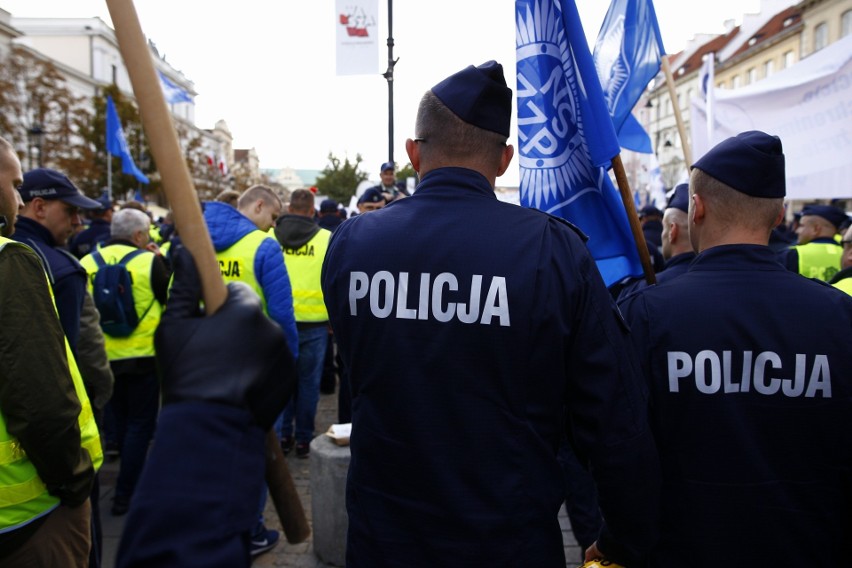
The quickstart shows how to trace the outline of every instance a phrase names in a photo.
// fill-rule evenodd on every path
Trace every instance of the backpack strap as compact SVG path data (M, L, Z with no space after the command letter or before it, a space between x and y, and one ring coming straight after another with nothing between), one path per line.
M130 252L120 259L120 261L116 264L120 265L125 266L134 258L139 255L149 251L142 249L137 249Z
M137 249L132 251L127 254L120 260L118 264L125 266L132 260L136 257L144 253L151 252L146 249ZM153 303L157 301L155 297L139 318L140 323L142 321L153 306Z
M101 254L99 249L97 249L91 253L91 255L97 266L99 268L106 266L106 262Z

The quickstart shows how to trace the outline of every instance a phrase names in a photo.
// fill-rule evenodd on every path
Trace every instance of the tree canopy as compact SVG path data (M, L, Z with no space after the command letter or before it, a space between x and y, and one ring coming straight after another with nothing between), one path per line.
M322 171L315 182L319 194L329 197L343 203L348 203L350 199L354 195L359 184L368 178L367 173L359 170L363 158L357 153L354 164L347 157L342 161L331 152L328 156L329 163Z

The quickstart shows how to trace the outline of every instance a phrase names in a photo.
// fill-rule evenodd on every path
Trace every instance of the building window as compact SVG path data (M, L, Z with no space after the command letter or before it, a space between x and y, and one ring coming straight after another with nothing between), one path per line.
M742 76L737 75L732 78L732 88L736 89L740 87L742 82L741 77Z
M823 22L815 27L814 34L814 51L818 51L822 49L827 46L828 40L828 28L827 24Z
M764 77L768 77L772 75L774 71L774 62L773 60L769 60L765 62L763 67L764 71Z
M848 10L842 14L841 19L841 37L844 37L852 33L852 10Z
M748 69L746 79L746 84L752 84L756 82L757 80L757 69L754 67Z
M111 68L112 84L115 85L117 84L117 66L112 64Z
M788 68L795 64L795 55L793 49L784 53L782 63L782 68Z

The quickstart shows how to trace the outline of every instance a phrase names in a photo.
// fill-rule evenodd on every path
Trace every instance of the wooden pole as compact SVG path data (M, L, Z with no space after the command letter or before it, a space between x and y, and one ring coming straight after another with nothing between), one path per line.
M685 128L680 109L674 82L668 58L665 54L662 58L662 67L666 77L666 81L671 100L674 111L677 126L682 146L687 172L693 163L691 149L689 141L686 135Z
M139 107L143 126L154 158L183 243L193 256L201 281L206 310L211 315L223 305L227 297L227 292L192 180L154 68L150 53L132 0L106 0L120 48ZM286 466L274 433L270 430L267 436L267 456L274 455L280 458L267 460L267 483L287 538L292 543L304 541L311 532L292 479Z
M637 248L644 273L646 282L650 285L655 283L655 273L652 266L649 251L641 227L630 188L620 154L618 154L612 160L613 171L615 175L620 194L625 208L631 229Z
M212 314L224 303L227 293L195 190L160 85L132 0L106 0L114 26L119 45L136 96L145 133L162 180L163 189L171 207L183 243L193 256L201 281L206 310Z

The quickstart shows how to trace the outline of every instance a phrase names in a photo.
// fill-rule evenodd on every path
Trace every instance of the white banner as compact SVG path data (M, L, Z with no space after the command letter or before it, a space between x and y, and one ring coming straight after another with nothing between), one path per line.
M746 130L760 130L781 137L786 161L787 195L788 199L852 198L852 69L852 35L849 35L790 67L752 85L734 90L716 89L713 110L714 120L713 139L709 141L704 100L691 99L691 124L694 161L699 158L714 144Z
M336 0L335 24L336 30L336 75L347 75L378 74L379 70L378 32L378 0Z

